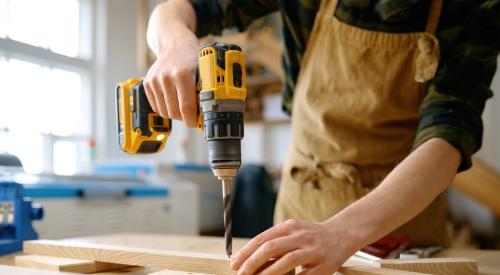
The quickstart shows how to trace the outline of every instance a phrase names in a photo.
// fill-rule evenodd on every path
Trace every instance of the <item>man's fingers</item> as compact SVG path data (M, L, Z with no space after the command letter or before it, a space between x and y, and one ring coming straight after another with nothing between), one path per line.
M154 78L152 82L151 83L153 87L154 95L156 103L158 113L165 119L169 118L167 105L165 100L164 95L163 87L158 79Z
M300 247L300 243L297 239L297 236L291 235L277 238L266 242L255 251L245 262L241 267L240 270L242 270L244 274L254 274L258 269L272 258L279 258L285 254L291 251L295 250Z
M167 78L165 77L161 80L161 84L163 89L164 103L167 107L168 115L169 118L180 120L182 119L179 109L179 105L177 91L173 82L171 78Z
M150 82L150 81L143 80L143 84L146 96L150 105L155 113L159 113L159 108L158 110L157 104L154 93L154 89Z
M310 251L303 249L298 249L300 250L295 250L288 253L278 260L273 264L269 267L260 273L261 275L284 274L292 270L296 267L300 265L305 264L311 261L311 258L314 253Z
M246 244L234 257L231 263L231 267L234 269L240 268L243 263L262 245L266 242L273 239L288 235L292 232L298 228L300 221L294 220L290 220L283 223L277 225L267 230L255 237Z
M183 69L175 73L174 76L176 78L178 98L180 112L182 119L188 127L197 127L198 121L196 108L197 108L196 88L195 77L195 73L188 69Z

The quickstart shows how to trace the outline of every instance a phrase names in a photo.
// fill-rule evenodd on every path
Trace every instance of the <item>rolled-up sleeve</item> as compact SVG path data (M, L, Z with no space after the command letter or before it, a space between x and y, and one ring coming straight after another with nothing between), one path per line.
M441 46L442 57L437 75L429 84L428 91L420 110L420 121L414 146L416 148L427 140L436 137L444 139L459 150L462 156L462 162L458 171L467 170L471 165L471 156L481 147L483 131L483 125L481 116L488 98L492 96L490 86L497 67L497 58L500 48L500 1L496 0L484 1L484 2L469 13L468 18L460 25L448 28L445 32L438 33L438 36L446 36L447 44Z
M190 0L195 10L197 18L197 24L196 33L199 38L208 34L220 34L224 28L232 28L234 27L241 31L244 30L255 20L278 10L278 0L258 0L254 1L242 0Z

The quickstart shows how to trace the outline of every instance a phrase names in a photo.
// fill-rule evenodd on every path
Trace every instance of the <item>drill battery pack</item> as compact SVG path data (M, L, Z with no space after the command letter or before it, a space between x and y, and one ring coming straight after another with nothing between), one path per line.
M130 154L151 153L155 153L162 150L171 132L171 120L163 118L152 110L145 93L142 79L130 79L118 84L116 90L117 115L118 121L118 141L121 149Z

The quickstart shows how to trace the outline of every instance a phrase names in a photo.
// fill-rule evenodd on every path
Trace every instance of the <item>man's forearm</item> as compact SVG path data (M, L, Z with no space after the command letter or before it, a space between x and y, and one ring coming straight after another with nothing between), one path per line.
M170 0L158 5L152 13L148 24L147 41L150 48L156 55L168 46L169 42L177 36L182 35L183 31L187 31L196 32L196 15L191 3L187 0Z
M461 159L459 151L451 145L442 139L435 138L427 141L413 152L391 172L377 188L363 198L356 202L325 222L329 227L341 226L350 230L348 234L354 241L352 249L356 250L377 240L389 233L414 217L423 210L441 193L452 183Z

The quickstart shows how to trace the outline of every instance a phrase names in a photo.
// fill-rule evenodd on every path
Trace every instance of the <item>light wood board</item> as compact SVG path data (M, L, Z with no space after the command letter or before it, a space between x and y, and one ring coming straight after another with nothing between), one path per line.
M478 274L478 268L477 261L469 258L430 258L407 260L396 259L392 260L370 260L354 255L345 262L343 266L346 267L373 266L372 267L389 269L406 271L419 272L438 275L473 275Z
M431 258L429 259L399 260L382 260L378 261L377 266L384 268L410 271L428 273L438 275L473 275L478 273L477 261L465 258Z
M364 267L343 267L335 274L344 275L431 275L427 273L420 273L401 270L388 269L384 268Z
M478 261L478 273L482 275L500 275L500 250L483 250L461 249L450 249L438 252L435 256L438 257L447 257L445 258L454 257L464 257L472 259Z
M89 244L68 241L64 242L58 241L38 240L24 242L24 252L32 254L59 257L65 257L79 259L140 266L155 268L199 273L220 274L237 274L230 267L227 255L202 253L170 251L107 245Z
M55 271L40 270L13 266L0 265L0 274L4 275L74 275L74 273L59 272Z
M64 241L92 244L98 244L124 246L138 248L165 250L201 253L221 254L225 252L225 246L224 239L220 237L200 236L176 235L152 234L130 233L122 233L118 234L114 234L77 238L65 239ZM250 239L238 238L233 238L233 252L235 253L241 249Z
M61 241L40 240L38 241L29 241L24 243L24 252L38 255L48 255L53 257L65 257L95 261L141 266L153 268L165 268L170 270L164 272L182 271L186 272L202 274L236 274L236 272L230 268L229 259L226 255L159 250L134 248L130 247L89 244L84 244L75 242ZM273 263L273 261L268 261L262 268ZM286 274L294 274L294 272L290 272Z
M97 262L89 260L65 258L60 257L56 257L37 255L20 255L15 257L15 265L21 267L33 268L40 269L56 271L70 272L83 273L92 273L129 268L133 266L111 263Z
M149 275L187 275L185 274L187 273L178 271L172 270L163 270L161 271L154 272L152 273L147 274ZM211 274L203 273L191 273L190 271L189 275L209 275Z

